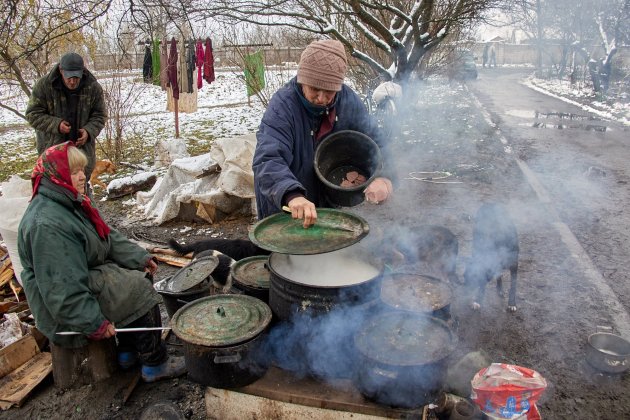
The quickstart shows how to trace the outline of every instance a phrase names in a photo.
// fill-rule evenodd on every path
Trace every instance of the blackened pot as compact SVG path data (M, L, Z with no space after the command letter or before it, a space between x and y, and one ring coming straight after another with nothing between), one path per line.
M452 332L445 322L436 318L404 311L389 311L376 314L368 319L355 335L354 339L358 357L354 382L361 393L367 398L382 404L404 408L416 408L435 400L442 387L446 373L447 365L446 360L454 348L455 338Z
M201 283L193 288L182 292L168 292L163 286L168 282L170 278L166 278L154 284L155 289L162 297L165 308L170 319L181 308L186 304L210 295L210 285L209 280L205 280Z
M272 253L269 258L270 279L269 304L274 315L280 320L288 321L298 314L314 316L325 314L340 306L354 307L363 306L369 307L378 301L382 279L381 271L369 263L353 255L350 247L341 250L323 254L307 255L293 255Z
M268 255L263 256L254 256L245 258L238 261L231 267L231 274L235 287L243 292L247 295L255 297L267 303L269 300L269 292L270 272L268 266Z
M259 299L245 295L216 295L203 298L185 305L177 311L172 320L173 331L183 343L184 356L189 379L204 385L220 388L233 388L248 385L263 376L268 367L259 351L272 316L270 308Z
M352 207L364 202L364 190L377 175L382 167L382 157L378 145L368 136L360 132L349 130L342 130L329 135L320 142L315 152L314 165L317 176L322 183L328 201L337 206ZM342 187L341 184L347 173L354 171L367 178L363 184L349 187Z

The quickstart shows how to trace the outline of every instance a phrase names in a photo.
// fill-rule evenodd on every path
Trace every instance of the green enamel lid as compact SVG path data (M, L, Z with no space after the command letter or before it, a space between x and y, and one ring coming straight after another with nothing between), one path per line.
M268 267L269 256L251 256L237 261L231 268L233 278L236 282L252 288L265 289L269 289L270 281L270 271Z
M290 214L279 213L269 216L255 224L249 234L250 240L260 247L270 251L284 254L301 255L319 254L338 250L349 246L359 241L369 233L369 225L363 218L348 212L334 209L318 208L317 213L318 217L316 223L308 228L303 228L303 219L293 219Z
M186 304L175 313L171 321L173 331L176 336L187 343L212 347L221 347L234 345L246 342L263 332L270 322L272 315L270 307L259 299L245 295L228 294L205 297Z

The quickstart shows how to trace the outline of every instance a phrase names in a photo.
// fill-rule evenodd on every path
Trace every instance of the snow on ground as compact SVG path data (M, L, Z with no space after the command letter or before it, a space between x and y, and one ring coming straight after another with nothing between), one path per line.
M198 93L198 110L193 113L179 113L180 137L187 141L188 145L194 144L206 152L214 139L242 135L256 130L264 111L264 107L258 98L253 96L249 105L242 73L237 69L223 69L217 72L216 80L211 84L205 83ZM123 110L128 114L124 126L124 135L138 140L142 144L127 145L140 150L145 158L142 163L152 165L152 150L157 140L167 140L175 137L174 114L166 110L166 93L158 86L142 83L139 69L132 72L126 72L115 75L104 73L95 74L107 92L120 83L120 98L129 98L130 108ZM2 170L0 180L12 173L28 174L36 157L34 131L20 118L8 110L0 108L0 161L2 166L7 165L8 170ZM580 106L586 110L630 125L630 105L618 103L611 105L593 100L581 91L573 89L565 83L531 78L523 82L534 89L540 90ZM266 72L267 86L264 94L268 97L295 74L295 66L288 68L273 69ZM15 105L24 113L28 99L17 91L8 91L0 85L0 97L9 104ZM433 101L440 102L440 97L432 96ZM103 132L98 138L102 142L105 136ZM587 100L592 106L584 105Z

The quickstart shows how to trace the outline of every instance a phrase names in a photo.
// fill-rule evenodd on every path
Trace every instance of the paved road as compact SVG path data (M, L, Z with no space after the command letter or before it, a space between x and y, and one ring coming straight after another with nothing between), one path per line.
M485 111L485 115L495 126L508 151L515 154L520 167L541 202L547 206L550 221L571 253L574 262L586 279L597 291L615 316L614 326L623 335L630 337L628 276L626 266L630 248L630 238L628 176L626 169L630 160L630 150L626 145L629 132L627 127L600 118L566 102L542 94L521 83L528 74L521 70L481 69L478 80L467 85Z

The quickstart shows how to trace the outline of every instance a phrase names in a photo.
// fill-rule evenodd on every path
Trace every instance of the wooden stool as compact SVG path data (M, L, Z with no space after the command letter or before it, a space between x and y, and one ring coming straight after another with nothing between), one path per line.
M51 347L53 374L55 385L63 389L94 383L109 378L117 370L115 337L96 341L89 340L88 345L78 348L64 348L51 343Z

